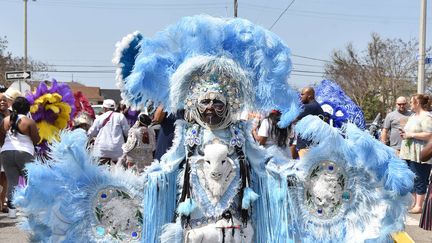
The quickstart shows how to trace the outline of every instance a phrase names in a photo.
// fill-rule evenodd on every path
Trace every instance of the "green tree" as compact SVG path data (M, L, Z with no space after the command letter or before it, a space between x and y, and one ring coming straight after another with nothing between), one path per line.
M372 40L367 44L367 49L359 53L356 51L351 43L346 46L345 50L337 50L332 53L332 62L326 65L325 70L327 78L335 80L356 103L361 107L365 114L366 120L371 120L379 113L384 114L395 106L395 99L400 96L410 96L416 92L417 70L417 61L416 57L418 50L418 43L413 40L406 42L400 39L382 39L378 34L372 33ZM426 74L426 83L431 83L431 74Z

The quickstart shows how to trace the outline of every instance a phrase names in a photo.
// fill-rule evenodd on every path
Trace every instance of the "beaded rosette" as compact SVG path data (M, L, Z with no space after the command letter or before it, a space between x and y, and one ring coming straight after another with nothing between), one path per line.
M322 161L314 165L309 173L309 174L305 183L304 198L304 202L306 206L311 214L324 219L329 219L343 211L344 204L350 201L351 197L351 193L347 188L347 177L344 168L331 161Z
M93 228L95 237L101 239L106 239L114 241L131 242L137 242L141 239L143 218L142 212L142 208L140 204L142 200L141 198L133 198L123 189L115 187L107 187L98 192L93 204L95 220L94 226Z

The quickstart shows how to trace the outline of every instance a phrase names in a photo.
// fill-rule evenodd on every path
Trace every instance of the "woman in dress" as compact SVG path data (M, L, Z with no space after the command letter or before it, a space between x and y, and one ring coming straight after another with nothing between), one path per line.
M420 159L420 152L425 146L427 142L432 136L432 119L431 114L427 111L429 106L429 97L422 94L413 95L410 102L411 108L414 113L408 120L408 121L404 128L400 130L401 135L403 139L400 152L400 158L406 160L410 168L415 174L413 193L414 199L413 207L411 208L410 213L421 213L425 197L428 184L428 180L432 165L432 159L422 162Z

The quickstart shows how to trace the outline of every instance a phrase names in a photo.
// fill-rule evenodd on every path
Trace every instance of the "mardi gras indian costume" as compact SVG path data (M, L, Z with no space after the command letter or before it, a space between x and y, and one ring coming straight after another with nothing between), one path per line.
M117 242L122 241L165 242L362 242L369 240L380 242L391 241L390 234L403 228L413 176L404 162L396 158L392 151L352 124L346 124L340 129L331 127L316 117L305 117L296 126L298 135L312 140L314 145L303 160L292 161L275 152L258 146L252 139L249 124L238 121L239 113L244 109L266 111L277 109L282 112L279 127L287 127L302 109L297 95L286 83L291 69L290 52L286 45L274 34L243 19L224 19L207 16L185 17L152 38L145 38L137 32L127 36L118 44L114 60L118 67L117 75L123 98L130 106L141 107L149 99L162 103L168 112L184 111L184 120L177 120L174 144L160 161L156 161L140 177L116 167L110 170L93 164L94 159L85 149L86 137L80 130L62 134L62 140L52 146L52 160L46 165L35 163L28 165L29 185L16 193L15 202L29 216L24 226L31 231L34 239L42 241L87 242Z

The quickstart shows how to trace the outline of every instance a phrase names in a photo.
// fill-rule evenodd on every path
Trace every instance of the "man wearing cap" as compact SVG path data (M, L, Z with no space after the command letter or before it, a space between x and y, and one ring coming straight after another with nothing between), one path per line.
M116 163L123 153L122 149L122 145L124 144L128 134L129 126L127 120L123 114L115 111L116 104L114 100L110 99L103 100L103 109L104 113L98 116L88 131L89 138L96 137L93 148L94 154L100 158L100 164L111 163Z

